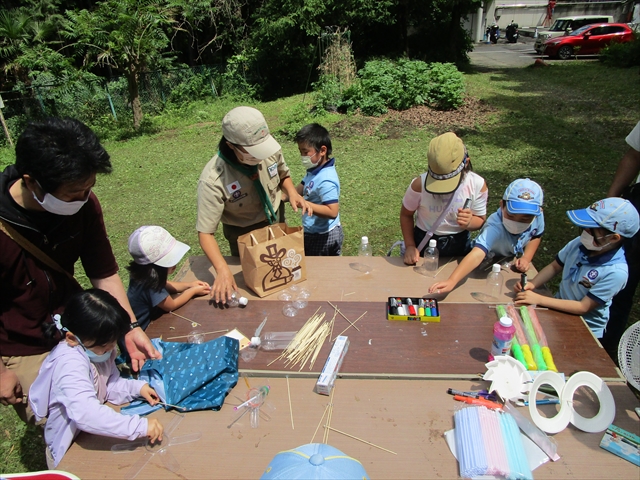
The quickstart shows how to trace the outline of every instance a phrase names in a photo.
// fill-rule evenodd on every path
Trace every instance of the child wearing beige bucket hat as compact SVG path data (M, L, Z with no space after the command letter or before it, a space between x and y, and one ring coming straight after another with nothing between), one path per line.
M400 216L400 222L405 245L404 262L409 265L416 264L426 249L429 239L435 239L440 254L444 256L454 256L465 255L471 248L469 231L479 230L485 222L488 191L486 183L482 177L472 171L471 164L467 150L460 138L452 132L448 132L431 140L427 154L428 164L428 171L413 179L404 196ZM417 247L423 242L423 247L419 251Z

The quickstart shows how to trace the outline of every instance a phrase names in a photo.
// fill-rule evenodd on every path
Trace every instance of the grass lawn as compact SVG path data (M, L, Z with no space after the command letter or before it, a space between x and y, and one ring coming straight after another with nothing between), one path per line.
M605 196L618 162L628 147L623 140L640 118L640 78L635 71L611 69L596 62L573 61L538 69L529 68L466 73L467 93L494 107L495 111L471 127L453 127L467 146L475 171L486 179L490 191L489 214L495 210L506 186L517 177L530 177L541 185L545 192L545 236L534 262L538 269L550 262L565 243L580 233L565 216L566 209L582 208ZM159 133L121 142L105 142L114 166L113 174L99 178L95 190L103 205L107 229L119 263L123 268L129 261L127 238L139 225L161 224L180 240L192 246L191 255L201 254L196 232L196 184L201 170L214 153L221 134L220 121L225 112L237 104L222 100L215 103L193 105L182 114L168 113L153 121L160 129ZM327 115L319 119L332 133L333 148L341 181L341 218L345 235L343 254L356 255L360 236L368 235L376 255L384 255L391 244L402 237L398 219L402 197L412 178L426 170L426 153L430 139L442 132L442 127L414 127L389 119L370 119L354 116ZM42 441L35 430L25 430L9 407L0 407L0 473L45 468ZM296 145L279 133L305 121L299 114L302 95L255 106L264 113L272 131L281 143L295 183L304 176ZM0 149L0 167L13 162L13 152ZM301 218L288 207L288 222L299 226ZM219 241L224 253L229 251L220 231ZM640 315L636 303L631 320L637 321ZM126 272L122 267L121 272L126 285Z

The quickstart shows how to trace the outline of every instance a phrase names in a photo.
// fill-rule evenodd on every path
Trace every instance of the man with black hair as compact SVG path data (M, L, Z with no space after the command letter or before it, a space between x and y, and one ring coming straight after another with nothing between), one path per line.
M129 313L133 326L125 338L135 371L141 367L146 357L160 357L143 330L137 326L122 283L117 273L118 267L106 233L100 203L92 190L98 173L108 173L112 170L109 156L94 133L85 124L73 119L50 118L29 125L18 139L15 164L8 166L0 176L0 287L2 292L0 307L0 404L13 404L19 416L26 422L33 418L26 401L30 386L37 375L40 365L55 343L45 339L41 326L53 322L53 316L61 312L68 298L81 288L73 278L75 262L80 259L86 274L93 286L111 293Z

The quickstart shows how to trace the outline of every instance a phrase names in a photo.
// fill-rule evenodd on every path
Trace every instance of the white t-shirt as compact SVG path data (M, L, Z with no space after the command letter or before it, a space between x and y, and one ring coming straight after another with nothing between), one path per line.
M480 216L486 215L486 207L488 196L488 191L481 192L485 182L483 178L470 170L453 194L434 194L428 193L424 187L427 173L423 173L420 178L421 184L421 192L416 192L409 186L403 199L403 205L407 210L416 212L416 226L425 232L430 230L431 226L438 218L451 199L451 195L455 196L449 207L447 214L434 233L438 235L450 235L459 233L464 230L457 224L457 210L463 207L467 198L471 199L470 208L473 215Z

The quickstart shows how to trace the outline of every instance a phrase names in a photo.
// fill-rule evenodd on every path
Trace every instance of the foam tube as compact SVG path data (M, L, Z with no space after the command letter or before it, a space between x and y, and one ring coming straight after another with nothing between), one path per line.
M552 371L547 370L537 375L530 390L529 399L529 411L532 421L542 430L547 433L555 434L565 429L568 425L571 419L572 406L569 402L564 401L562 393L565 387L564 379L557 373ZM550 418L542 417L537 408L535 401L539 387L544 384L548 384L556 390L560 399L560 409L557 415Z

